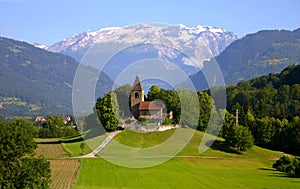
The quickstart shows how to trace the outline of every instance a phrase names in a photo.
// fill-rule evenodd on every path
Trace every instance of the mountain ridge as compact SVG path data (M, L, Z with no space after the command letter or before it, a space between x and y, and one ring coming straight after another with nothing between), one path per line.
M154 24L143 23L139 24L121 27L112 27L102 28L96 31L87 30L49 46L36 45L52 52L58 52L69 55L79 62L87 50L96 43L108 44L112 43L133 44L143 42L143 43L152 42L172 46L170 47L175 47L179 50L184 51L186 47L190 49L194 49L191 55L202 61L207 60L212 57L217 55L238 37L230 31L219 27L203 26L199 25L195 27L188 27L182 24L169 26ZM197 50L199 47L205 47L207 52L200 52L204 49Z

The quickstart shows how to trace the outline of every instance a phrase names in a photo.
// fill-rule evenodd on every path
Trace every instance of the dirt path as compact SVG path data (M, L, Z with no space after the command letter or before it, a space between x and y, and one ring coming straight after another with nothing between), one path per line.
M95 155L101 151L116 135L122 131L115 131L111 133L109 133L109 134L101 144L94 150L90 153L83 156L77 157L80 158L92 158L96 157Z

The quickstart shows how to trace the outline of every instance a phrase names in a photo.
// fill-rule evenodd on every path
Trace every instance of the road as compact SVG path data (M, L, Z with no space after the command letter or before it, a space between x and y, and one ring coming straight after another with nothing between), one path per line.
M90 153L83 156L78 157L81 158L92 158L96 157L95 155L100 152L103 148L105 148L108 143L119 133L122 131L115 131L108 134L108 135L102 143L94 150Z

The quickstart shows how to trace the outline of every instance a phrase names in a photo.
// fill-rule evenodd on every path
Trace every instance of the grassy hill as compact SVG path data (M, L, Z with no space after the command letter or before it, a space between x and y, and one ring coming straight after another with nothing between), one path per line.
M271 168L272 163L279 157L282 156L282 153L264 149L255 146L250 150L240 155L224 152L222 146L222 139L218 139L216 144L203 154L198 154L198 147L202 138L204 133L196 131L188 144L177 156L166 162L159 165L147 168L128 168L119 166L111 163L101 158L81 159L81 164L74 189L80 189L87 188L91 189L102 188L198 188L280 188L299 188L300 184L299 179L291 177L284 173L278 172ZM170 130L162 132L140 133L126 130L116 136L115 140L123 144L137 148L154 146L166 140L173 134L175 130ZM111 148L116 143L112 142L105 148ZM147 160L151 161L151 157Z

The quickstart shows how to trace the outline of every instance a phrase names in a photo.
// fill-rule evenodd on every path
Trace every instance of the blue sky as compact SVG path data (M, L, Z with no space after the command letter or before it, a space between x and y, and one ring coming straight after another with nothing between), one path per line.
M183 0L185 1L168 0L74 0L0 0L0 36L12 38L29 42L36 42L44 44L51 44L89 29L93 31L104 27L129 25L144 22L148 22L172 24L183 24L191 27L198 25L222 27L232 31L240 37L249 33L253 33L263 29L284 29L293 30L300 27L300 0L208 0L204 1L200 0Z

